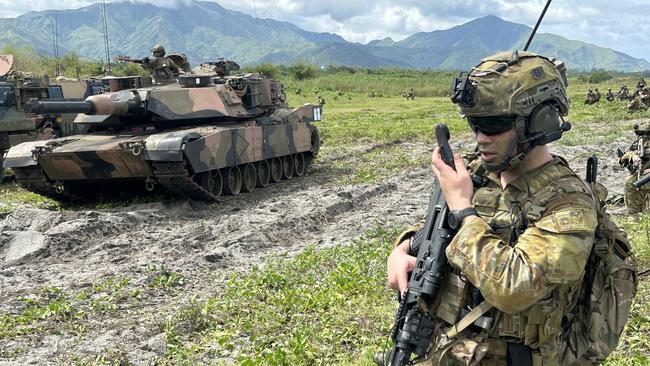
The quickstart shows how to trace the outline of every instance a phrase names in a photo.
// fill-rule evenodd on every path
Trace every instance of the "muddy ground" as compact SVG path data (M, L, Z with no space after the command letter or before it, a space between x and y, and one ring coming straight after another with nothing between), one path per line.
M0 365L58 364L118 348L131 363L146 365L167 350L161 324L166 316L184 306L194 293L213 294L230 274L250 268L252 263L261 264L266 256L282 253L295 253L310 243L322 247L345 245L376 225L404 225L414 222L424 214L432 182L430 169L424 166L410 168L371 184L343 185L336 177L345 172L329 168L333 160L352 159L374 147L365 146L350 154L336 156L331 153L317 162L309 176L282 182L250 194L223 198L220 203L210 205L193 201L173 200L105 209L79 209L51 211L23 206L4 216L0 222L0 313L18 313L25 308L22 298L31 296L42 287L55 287L68 290L87 288L111 276L123 276L130 279L131 285L145 287L150 279L152 266L164 265L167 270L181 274L185 281L175 292L145 291L138 306L122 305L115 316L92 320L78 333L68 330L46 332L41 335L0 339ZM556 145L551 150L568 158L574 169L584 176L586 158L594 153L600 158L599 181L606 185L611 194L623 194L623 181L628 174L616 163L613 144L575 147ZM403 148L415 155L427 154L433 147L423 143L401 143ZM617 142L622 146L628 146L633 136L625 136ZM453 145L456 151L472 148L469 143ZM624 211L620 205L609 210L619 214Z

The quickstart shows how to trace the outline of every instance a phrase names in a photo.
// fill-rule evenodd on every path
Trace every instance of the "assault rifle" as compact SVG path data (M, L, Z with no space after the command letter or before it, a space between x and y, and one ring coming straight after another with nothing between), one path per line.
M116 56L114 61L121 63L127 63L144 64L148 64L151 60L147 57L146 57L142 59L132 59L131 57L127 56Z
M450 229L447 218L449 210L445 198L436 179L430 198L425 226L420 232L422 236L415 267L410 275L407 292L401 299L395 320L396 324L391 335L394 343L387 365L392 366L400 366L410 364L410 356L414 353L420 358L425 355L429 347L435 324L432 314L421 307L421 302L432 304L440 295L440 289L444 278L449 269L448 263L445 251L457 231ZM445 124L437 124L435 132L442 159L445 163L455 169L452 151L449 145L449 130Z

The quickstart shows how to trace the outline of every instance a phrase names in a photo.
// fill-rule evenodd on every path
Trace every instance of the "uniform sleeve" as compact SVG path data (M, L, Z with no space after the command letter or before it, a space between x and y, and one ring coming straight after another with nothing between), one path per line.
M483 219L475 218L466 222L461 228L448 247L446 252L449 262L460 269L474 286L478 288L488 302L505 313L518 313L545 297L559 284L572 283L581 277L593 243L593 237L597 222L596 213L592 207L572 205L558 208L546 214L532 226L528 227L518 238L516 245L512 247L503 242Z

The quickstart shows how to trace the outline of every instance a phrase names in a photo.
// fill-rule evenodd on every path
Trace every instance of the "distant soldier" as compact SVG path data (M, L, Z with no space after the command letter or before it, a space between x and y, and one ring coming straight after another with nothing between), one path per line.
M598 103L601 97L601 93L599 92L598 88L595 88L593 94L593 103Z
M297 95L301 95L302 91L302 89L300 88L296 88L295 90L295 94Z
M643 104L647 105L645 106L650 106L650 90L648 87L644 87L640 92L639 94L639 98Z
M637 214L648 208L648 196L650 193L650 184L646 184L638 189L632 184L645 175L650 173L650 123L646 122L637 124L633 128L638 138L630 147L627 152L619 158L619 163L630 171L631 175L625 180L625 188L624 201L629 214Z
M403 90L401 96L401 97L406 98L407 98L408 94L407 94L406 90Z
M314 94L318 95L319 93L319 89L315 88L314 87L313 92Z
M338 89L337 94L338 96L342 96L346 93L345 92L344 90L340 88L341 89Z
M325 105L326 102L324 97L323 97L319 95L318 98L318 103L321 107Z
M637 89L641 89L640 90L646 87L647 85L647 84L643 77L641 77L637 84Z
M585 98L584 103L585 105L589 105L594 103L594 100L595 96L593 90L590 88L589 88Z
M154 84L158 84L175 81L175 79L182 71L176 63L170 58L165 56L165 50L163 46L158 44L152 48L153 58L151 59L147 57L143 58L142 67L146 69L150 70L151 77Z
M608 90L606 94L606 100L611 102L615 100L615 95L613 93L611 88L608 88Z
M368 97L374 98L375 97L375 93L374 90L371 90L369 94L368 92Z
M415 92L413 88L412 87L407 95L407 100L409 99L414 100L415 98Z
M617 94L617 98L620 100L625 100L629 99L629 90L627 86L628 85L622 85L618 93Z
M629 101L626 106L628 113L632 113L642 111L644 111L648 109L648 105L644 103L640 97L638 97Z

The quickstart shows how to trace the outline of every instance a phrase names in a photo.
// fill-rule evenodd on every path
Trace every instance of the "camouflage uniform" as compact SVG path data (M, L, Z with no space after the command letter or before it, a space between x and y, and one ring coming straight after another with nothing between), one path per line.
M615 96L612 91L611 88L608 88L608 90L606 94L606 97L607 101L613 101L615 100Z
M175 81L175 78L181 71L178 65L170 58L165 56L165 51L163 47L157 44L152 50L154 57L151 59L147 58L143 59L143 67L150 70L152 81L154 83L163 83L167 81Z
M650 169L650 140L649 136L643 136L640 145L636 150L627 151L619 160L622 165L634 164L635 160L639 162L635 172L628 177L625 181L625 191L624 196L625 204L629 214L636 214L641 212L648 208L647 205L650 192L650 184L643 185L637 190L633 183L643 176L645 170ZM639 147L643 148L643 153L639 153Z
M626 85L622 85L617 95L617 98L620 100L624 100L629 99L629 90Z
M570 169L562 159L556 157L553 161L525 174L502 190L497 174L488 172L486 185L475 192L473 203L481 218L473 220L462 226L447 249L447 257L451 264L460 270L469 281L478 288L487 301L495 307L490 317L497 320L496 325L481 343L489 345L486 358L479 364L492 365L504 365L507 342L522 343L531 348L534 359L541 365L558 364L558 355L562 352L563 342L560 338L563 314L569 309L577 291L592 244L597 221L590 190ZM513 246L508 245L513 239L512 219L521 219L522 231ZM459 364L457 355L452 352L446 364ZM468 332L466 336L479 340L481 335Z
M629 101L626 106L628 112L631 113L640 111L644 111L648 109L648 107L642 100L642 99L637 97Z
M593 237L597 222L591 191L561 157L555 157L552 161L525 174L502 189L497 173L485 174L487 184L474 192L473 205L481 217L463 225L447 248L447 259L455 268L442 287L456 288L454 295L444 294L436 315L443 319L453 319L459 310L450 305L458 301L459 292L457 286L460 273L479 290L488 303L494 306L488 316L497 321L489 332L469 328L457 338L440 349L434 350L427 365L466 365L465 360L473 360L471 365L506 365L508 343L524 344L532 350L534 365L557 365L559 355L565 351L561 333L563 315L570 309L578 289L593 242ZM397 243L418 229L418 225L399 236ZM477 172L480 161L470 164L470 170ZM446 343L437 337L433 344ZM516 230L521 231L515 240Z
M409 99L414 100L415 98L415 92L413 88L412 87L407 95L407 99Z

